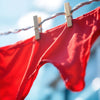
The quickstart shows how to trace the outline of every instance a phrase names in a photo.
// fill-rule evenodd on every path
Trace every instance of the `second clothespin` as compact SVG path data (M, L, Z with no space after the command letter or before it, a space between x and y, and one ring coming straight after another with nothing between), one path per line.
M35 39L38 40L40 39L40 34L42 31L42 26L43 25L39 26L39 23L41 23L41 17L33 16L34 24L35 35Z
M72 26L72 19L71 8L70 4L68 2L64 4L65 10L65 15L67 22L67 26L70 27Z

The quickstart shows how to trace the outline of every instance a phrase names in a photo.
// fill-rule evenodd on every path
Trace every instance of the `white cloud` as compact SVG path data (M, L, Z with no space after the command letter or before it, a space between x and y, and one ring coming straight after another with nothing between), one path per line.
M22 28L32 26L34 25L33 18L34 15L38 15L36 16L40 17L40 15L43 21L44 19L49 17L50 15L46 13L40 12L30 12L32 13L28 13L28 14L24 16L19 19L18 24L19 28ZM30 30L20 32L19 35L20 37L18 38L24 39L28 38L34 35L34 28L33 28L29 29ZM43 22L43 26L42 24L43 31L45 31L50 28L52 27L52 20L50 20L44 23Z
M94 79L92 83L92 88L96 91L100 89L100 78L98 77Z
M60 9L63 4L64 6L64 1L66 0L33 0L33 5L37 7L46 11L50 11L48 12L52 11L56 11Z
M80 97L79 97L74 100L84 100Z

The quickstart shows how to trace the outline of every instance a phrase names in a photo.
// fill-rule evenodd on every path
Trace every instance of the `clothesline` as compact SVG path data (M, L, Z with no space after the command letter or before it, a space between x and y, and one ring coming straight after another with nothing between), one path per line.
M2 33L0 33L0 35L7 35L13 33L19 33L19 32L28 30L34 27L35 26L30 26L28 27L19 29L15 29L15 30ZM90 1L80 3L74 7L71 11L71 13L72 13L81 7L84 7L82 6L87 5L91 3L96 1L100 1L100 0L88 0ZM61 15L65 15L65 12L59 12L61 13L57 13L48 18L43 20L42 22L37 25L40 26L46 21L54 18Z

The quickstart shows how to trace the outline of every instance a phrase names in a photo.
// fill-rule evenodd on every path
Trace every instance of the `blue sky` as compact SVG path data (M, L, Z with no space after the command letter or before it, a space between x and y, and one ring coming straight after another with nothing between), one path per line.
M47 2L46 0L29 0L31 1L25 0L0 0L0 32L4 32L10 30L16 29L17 28L21 28L29 26L32 26L33 24L33 16L36 15L41 16L42 20L46 18L59 11L63 5L64 1L65 0L59 0L59 2L56 1L58 0L51 0ZM1 41L0 46L6 45L10 44L19 40L25 39L33 35L34 35L34 30L32 29L25 32L20 32L18 35L14 36L16 35L8 36L4 36L0 37L0 39L2 42ZM43 24L43 27L44 31L54 26L53 24L53 20L51 20ZM24 34L24 35L21 34L25 33ZM27 34L28 32L28 36ZM10 40L9 38L10 36ZM11 39L12 38L14 39Z
M53 14L57 13L58 12L64 12L64 4L65 2L69 2L72 8L74 7L81 2L89 1L87 0L0 0L0 32L5 32L7 31L30 26L33 26L33 16L36 15L41 16L42 20L49 17ZM39 76L33 86L30 93L27 97L26 100L42 100L44 99L40 99L38 95L41 94L41 96L44 96L49 94L53 92L55 94L56 94L51 88L47 88L47 84L54 80L58 74L58 71L50 64L44 65L46 66L50 66L49 70L47 70L43 68L40 71L38 76ZM34 35L34 29L31 29L27 31L23 31L17 34L12 34L8 35L0 36L0 47L7 45L12 44L20 40L23 40L28 38ZM65 17L66 16L60 16L52 20L45 22L42 27L43 27L43 31L52 28L65 22L66 22ZM96 2L89 5L83 7L73 13L73 18L79 17L80 16L100 6L100 2ZM63 93L62 95L59 91L61 91L65 88L64 84L61 80L61 82L58 89L57 94L53 100L61 100ZM93 85L92 83L89 88L88 85L87 87L84 91L80 93L81 94L80 97L76 96L79 94L73 94L71 95L74 96L79 97L75 100L82 100L81 97L81 96L84 97L86 96L87 90L91 88L91 85L95 86L95 81L93 81ZM94 59L95 57L94 61L90 59L88 66L95 66L97 61L95 55ZM93 71L95 72L97 71L96 68L90 71L90 67L88 67L87 71L88 71L87 75L88 79L90 74L91 76ZM42 83L42 78L44 75L45 72L46 74L47 72L48 76L44 78L46 78L50 77L48 81ZM96 78L96 82L100 83L100 79ZM93 79L91 77L90 82L92 82ZM91 94L87 94L90 95L94 92L88 92ZM44 88L44 92L42 93L39 91L43 91ZM39 85L39 82L41 82L41 85ZM95 76L94 74L93 78ZM52 71L52 75L51 73ZM45 81L45 79L43 80ZM71 98L70 100L72 100Z
M51 15L56 13L59 12L64 12L64 2L70 2L70 4L72 7L72 9L76 5L82 1L80 0L48 0L29 0L31 1L25 0L0 0L0 32L4 32L15 29L31 26L33 25L33 16L36 15L41 16L42 20L46 18L51 16ZM34 36L34 29L30 29L30 30L24 32L20 32L20 33L16 35L0 36L0 46L3 46L11 44L17 42L19 40L25 39L31 37L33 34ZM48 21L43 24L43 31L44 31L58 25L63 23L66 22L65 17L66 16L60 16L52 20ZM88 6L83 7L78 10L77 11L73 13L73 18L75 18L96 8L97 3L90 4L95 6L92 8ZM86 0L81 0L84 1L88 1Z
M33 16L36 15L41 16L42 18L42 20L50 16L55 13L64 11L64 2L70 2L70 4L72 7L72 8L80 2L82 1L80 0L49 0L29 0L31 1L25 0L0 0L0 32L4 32L10 30L16 29L17 28L21 28L34 25L33 24ZM19 40L25 39L33 35L34 34L34 30L32 29L26 32L23 32L19 33L16 37L15 35L9 36L0 36L0 46L6 45L10 44ZM66 22L65 17L66 16L61 16L57 18L49 21L43 24L43 31L44 31L58 25L63 23ZM77 17L85 13L90 11L91 10L96 8L97 3L92 3L91 5L95 4L94 5L93 9L88 6L83 7L74 13L73 14L73 18ZM81 0L84 1L88 1L86 0ZM24 35L21 34L24 33ZM28 32L28 36L27 34ZM10 40L9 38L10 36ZM11 38L12 36L12 40Z

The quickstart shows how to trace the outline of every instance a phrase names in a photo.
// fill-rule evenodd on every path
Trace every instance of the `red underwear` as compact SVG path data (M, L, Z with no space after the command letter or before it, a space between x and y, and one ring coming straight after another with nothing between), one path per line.
M100 7L99 7L94 10L86 14L75 19L73 19L73 26L70 28L67 27L67 23L61 25L47 31L43 33L41 33L41 39L37 41L36 42L35 37L33 37L24 41L17 42L16 44L11 45L3 47L0 48L0 100L24 100L24 99L27 95L36 77L41 66L46 63L52 63L59 71L63 80L64 80L65 84L67 88L73 91L80 91L84 88L85 84L84 80L86 67L88 59L89 59L90 51L91 48L96 39L99 37L100 33Z

